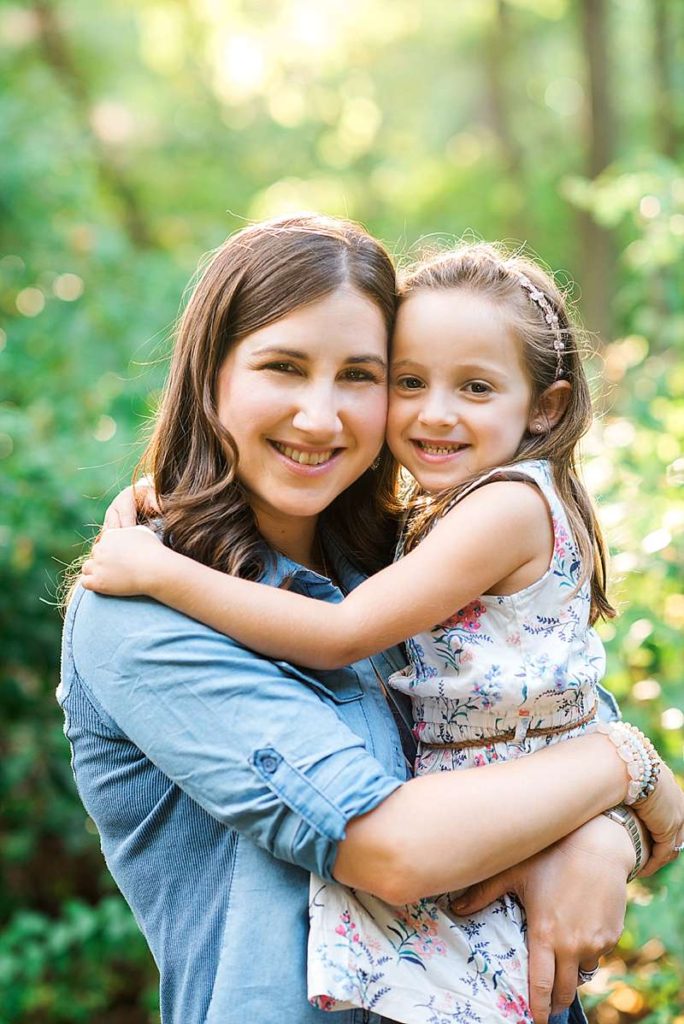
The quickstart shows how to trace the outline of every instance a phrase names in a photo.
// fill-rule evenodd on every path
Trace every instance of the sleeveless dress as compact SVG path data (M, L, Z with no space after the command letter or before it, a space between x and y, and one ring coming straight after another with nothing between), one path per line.
M548 462L529 461L487 472L457 498L494 479L519 479L539 488L548 505L553 525L554 549L549 569L538 581L511 596L483 595L429 631L408 640L409 666L389 678L389 685L411 696L418 745L416 774L470 768L519 757L555 742L581 734L588 728L596 710L596 685L605 670L603 645L589 625L590 593L587 581L577 590L581 564L564 509L554 487ZM528 960L524 911L510 893L472 916L458 917L449 911L448 894L393 908L373 896L312 877L310 892L310 933L308 951L308 1000L323 1010L344 1010L358 1006L405 1024L533 1024L528 1002ZM469 746L452 749L428 744L458 744L469 740ZM516 734L509 740L488 740L510 731ZM539 729L550 730L544 734L528 735Z

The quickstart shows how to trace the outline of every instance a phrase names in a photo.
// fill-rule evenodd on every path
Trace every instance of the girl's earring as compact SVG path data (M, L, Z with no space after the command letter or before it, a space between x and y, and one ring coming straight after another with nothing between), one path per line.
M538 423L534 424L534 429L536 433L541 433L544 429L542 424Z

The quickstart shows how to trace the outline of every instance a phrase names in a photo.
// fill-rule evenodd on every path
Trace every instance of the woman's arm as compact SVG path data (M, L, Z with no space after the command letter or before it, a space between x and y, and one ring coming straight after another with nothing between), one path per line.
M471 884L525 859L624 798L629 772L608 736L599 733L570 740L509 763L421 777L404 783L389 775L327 702L272 663L153 601L104 600L92 594L78 594L71 606L66 624L63 699L71 686L84 684L109 717L109 728L129 738L170 778L219 821L244 833L275 856L398 903ZM652 835L656 830L647 813L660 793L661 819L668 802L673 812L655 826L671 850L684 820L682 793L666 790L670 777L664 765L658 787L639 812ZM80 758L80 772L89 772L88 764ZM376 711L375 724L389 725Z
M369 813L350 821L344 841L339 846L333 874L340 882L380 894L387 902L401 904L434 892L460 889L489 877L528 858L624 799L627 777L626 766L604 734L594 733L560 743L514 761L454 772L428 774L409 781ZM663 764L655 792L643 803L633 808L654 840L648 873L677 857L674 848L684 840L684 796L669 768Z
M121 596L145 593L271 657L281 658L320 669L341 667L389 647L448 618L478 596L529 564L532 570L531 582L547 569L553 543L548 511L540 492L524 482L501 481L487 485L472 493L447 514L411 553L367 580L337 605L231 577L211 569L155 543L141 531L107 531L84 567L84 587Z

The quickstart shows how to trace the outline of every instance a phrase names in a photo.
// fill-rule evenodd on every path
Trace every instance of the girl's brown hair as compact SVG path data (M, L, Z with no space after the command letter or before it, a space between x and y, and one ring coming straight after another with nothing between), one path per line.
M606 596L606 546L589 496L579 476L577 446L592 421L592 406L588 382L582 364L579 328L573 323L565 296L552 277L534 262L517 252L506 252L502 247L486 243L468 243L451 250L430 256L406 273L399 284L400 300L424 289L462 289L487 298L507 314L510 326L520 343L523 360L532 388L532 405L557 379L569 380L572 389L566 410L558 423L543 434L525 433L511 465L529 459L544 459L550 463L556 488L566 510L583 569L579 585L589 578L591 593L591 620L613 617L615 613ZM474 480L468 480L453 489L434 495L411 495L412 508L406 544L407 550L414 546L436 519L443 515L461 490ZM521 282L521 277L527 279L545 298L536 302ZM556 329L548 323L545 314L549 309L558 319ZM558 331L563 345L560 354L554 346Z
M247 228L230 237L213 255L197 281L179 325L168 379L148 446L138 469L150 478L163 512L165 542L193 559L235 575L256 579L263 574L267 551L247 495L238 478L238 453L235 442L218 417L216 400L217 376L229 349L246 336L346 285L357 290L378 305L390 335L395 314L396 286L393 263L384 248L358 225L313 214L267 221ZM371 572L386 561L394 538L381 497L391 481L391 455L384 449L377 467L367 472L331 504L322 517L361 567Z

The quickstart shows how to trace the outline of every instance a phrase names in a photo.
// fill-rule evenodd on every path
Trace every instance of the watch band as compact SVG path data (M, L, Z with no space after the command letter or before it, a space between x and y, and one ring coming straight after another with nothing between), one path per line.
M603 812L605 816L623 826L626 830L634 847L635 857L635 864L627 879L628 882L632 881L639 873L645 864L648 858L634 815L623 805L618 805Z

